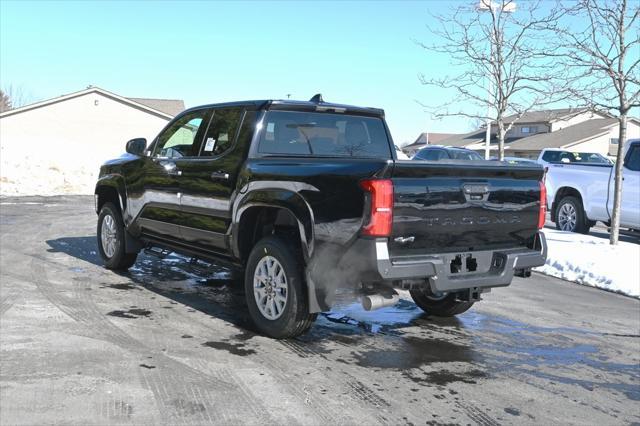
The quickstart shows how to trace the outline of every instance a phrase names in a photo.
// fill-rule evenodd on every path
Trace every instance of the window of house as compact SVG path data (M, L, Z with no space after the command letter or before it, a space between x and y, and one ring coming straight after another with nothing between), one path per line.
M236 135L238 126L242 116L242 108L222 108L214 110L212 120L206 133L200 154L200 156L216 156L220 155L229 149L233 145Z
M523 126L521 129L521 133L531 134L532 133L537 133L537 126Z
M618 145L619 141L619 138L610 138L610 144L614 145Z

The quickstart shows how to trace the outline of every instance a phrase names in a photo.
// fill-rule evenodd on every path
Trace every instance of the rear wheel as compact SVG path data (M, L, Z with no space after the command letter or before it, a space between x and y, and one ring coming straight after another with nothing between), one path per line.
M137 253L126 253L125 246L125 234L124 225L119 210L111 203L105 203L101 209L98 219L97 231L98 249L107 269L118 270L125 270L132 266L135 262L137 257Z
M421 290L411 290L410 293L413 300L422 310L431 315L442 317L451 317L465 312L473 306L474 302L456 301L456 295L451 293L444 293L436 295L427 294L427 293Z
M577 198L573 196L566 196L561 199L556 209L555 219L556 229L571 232L576 232L585 234L589 232L590 227L589 222L586 218L581 201Z
M279 339L294 337L303 333L308 330L316 319L317 314L310 314L302 278L303 265L301 257L288 241L276 236L270 236L264 238L257 243L250 253L245 274L245 292L249 313L256 327L267 336Z

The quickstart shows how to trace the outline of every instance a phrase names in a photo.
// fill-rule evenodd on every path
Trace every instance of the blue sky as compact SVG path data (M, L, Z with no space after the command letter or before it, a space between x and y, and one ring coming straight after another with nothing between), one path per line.
M444 2L246 2L49 2L2 1L0 5L0 82L3 87L19 87L35 101L79 90L91 84L125 96L185 99L187 106L231 100L293 97L305 100L320 91L325 100L384 108L396 143L412 142L421 131L462 132L470 130L470 120L456 118L439 121L430 120L416 100L426 102L432 97L446 95L421 85L417 75L447 66L446 58L430 55L414 43L414 39L426 40L429 36L425 24L430 19L429 12L447 6Z
M436 103L451 97L450 93L419 84L418 73L441 74L449 66L447 57L426 52L412 40L428 42L430 37L426 25L432 20L430 13L439 13L451 8L451 3L443 1L387 2L219 2L211 1L189 2L102 2L0 1L0 85L18 87L34 101L61 95L95 85L124 96L184 99L187 106L233 100L291 97L306 100L319 91L329 101L384 108L395 142L401 144L412 141L423 131L460 133L471 130L472 122L465 118L432 119L416 101Z

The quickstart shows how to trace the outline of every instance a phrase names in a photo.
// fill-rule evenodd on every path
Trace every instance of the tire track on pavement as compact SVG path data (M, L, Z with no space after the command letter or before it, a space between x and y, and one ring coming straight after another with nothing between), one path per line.
M62 291L54 289L54 284L47 279L47 272L42 264L34 257L31 263L33 281L46 299L59 309L77 322L85 326L89 334L116 345L142 359L152 355L158 368L140 373L142 380L153 393L163 418L169 418L176 422L181 420L179 415L198 416L201 411L216 413L223 418L234 418L233 412L238 410L250 414L257 424L274 423L266 409L260 409L261 403L238 389L233 383L214 376L208 375L174 359L157 350L148 347L142 342L132 337L106 318L104 314L97 308L85 286L75 283L71 291L72 296L66 296ZM190 402L181 398L182 393L180 387L187 382L198 390L198 394L210 395L207 389L213 385L218 388L215 397ZM214 400L226 402L221 404L213 405Z

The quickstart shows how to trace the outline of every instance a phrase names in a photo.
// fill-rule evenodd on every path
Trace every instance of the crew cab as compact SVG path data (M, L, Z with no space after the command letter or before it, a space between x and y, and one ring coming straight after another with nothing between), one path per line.
M309 101L269 100L206 105L190 109L176 116L149 145L143 138L128 141L125 155L102 165L95 191L98 247L107 268L118 270L132 266L141 249L151 253L179 252L205 262L221 262L242 273L249 314L261 332L277 339L303 334L312 324L319 312L330 310L338 290L359 296L365 309L375 309L397 303L397 289L407 289L419 307L436 316L454 316L467 310L491 288L510 285L514 275L529 276L531 268L545 263L546 242L539 230L544 223L546 199L541 166L517 166L487 161L399 161L381 109L326 103L318 94Z
M544 162L546 173L546 183L551 219L559 230L574 232L585 233L598 221L610 225L613 203L615 167L609 160L599 154L571 152L560 150L546 150L541 153L539 160ZM627 140L622 171L623 177L620 220L622 229L640 230L640 140Z

